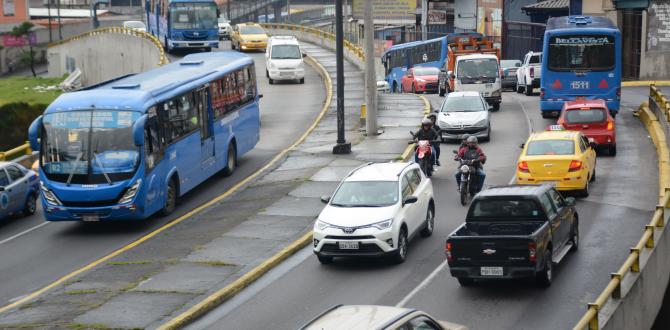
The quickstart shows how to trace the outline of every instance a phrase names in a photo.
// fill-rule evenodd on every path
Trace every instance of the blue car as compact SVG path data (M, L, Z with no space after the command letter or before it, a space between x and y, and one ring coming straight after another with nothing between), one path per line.
M35 172L26 168L19 164L10 162L0 162L0 219L1 219L20 212L27 216L34 214L36 210L36 201L39 191L39 180Z

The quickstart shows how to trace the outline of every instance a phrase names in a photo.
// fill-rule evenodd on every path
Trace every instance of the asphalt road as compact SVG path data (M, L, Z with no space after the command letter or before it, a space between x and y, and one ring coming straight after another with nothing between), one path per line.
M472 287L461 287L444 266L444 241L448 234L463 222L466 208L459 205L453 174L455 167L450 150L457 147L453 144L442 144L442 168L432 177L437 203L435 232L428 240L419 238L410 244L408 258L404 264L394 265L375 260L343 260L327 266L320 265L308 246L237 296L191 325L188 329L295 329L335 304L363 304L400 305L424 310L439 319L467 325L472 329L570 329L586 309L586 303L594 300L609 280L609 274L617 269L628 254L628 248L638 241L643 227L649 220L657 200L657 178L655 150L641 123L632 116L630 107L637 106L645 93L644 89L624 91L626 109L617 119L618 156L599 156L597 162L597 180L591 187L591 197L578 200L581 239L579 251L568 256L555 270L553 286L546 289L537 288L531 281L484 282ZM542 130L553 121L540 118L538 96L527 96L514 93L505 93L501 111L492 114L492 141L481 145L489 157L486 165L487 185L508 183L513 176L520 144L524 143L530 129ZM434 107L440 104L442 98L431 94L429 98ZM635 164L646 165L650 171L631 171Z
M35 215L27 218L13 218L0 221L0 306L28 294L77 269L131 242L213 198L219 195L264 165L280 151L292 144L315 119L322 107L325 96L322 80L315 70L306 65L305 85L283 84L269 85L265 76L265 62L263 53L250 53L255 60L259 91L265 96L261 101L262 125L260 142L251 152L241 158L236 172L230 177L215 176L184 196L174 214L169 217L153 217L144 221L107 223L90 223L70 222L48 223L43 220L40 207ZM229 42L223 42L224 49L229 49ZM170 58L176 59L179 55Z

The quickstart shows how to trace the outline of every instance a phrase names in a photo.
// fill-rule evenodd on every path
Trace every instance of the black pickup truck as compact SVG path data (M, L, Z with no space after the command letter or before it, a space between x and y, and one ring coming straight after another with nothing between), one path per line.
M553 264L558 263L571 251L577 251L579 238L578 215L575 209L575 199L571 197L564 199L551 185L512 185L494 187L481 192L472 200L465 222L447 237L445 251L451 274L464 286L473 284L476 279L489 279L534 278L539 286L551 286Z

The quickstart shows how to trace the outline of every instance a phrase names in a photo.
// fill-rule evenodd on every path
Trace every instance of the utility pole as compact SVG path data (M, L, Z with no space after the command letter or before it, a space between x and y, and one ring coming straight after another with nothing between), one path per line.
M226 5L227 15L226 19L230 21L232 20L231 17L231 1L233 0L227 0Z
M51 5L51 0L47 0L48 18L49 37L49 43L53 43L52 28Z
M347 154L351 153L351 144L346 142L345 138L344 125L344 87L345 83L344 78L344 63L343 40L343 0L336 0L335 10L336 16L336 72L337 80L336 84L337 106L337 143L333 148L333 154Z
M423 41L427 40L427 36L428 10L428 0L422 0L421 16L422 34L422 39Z
M375 136L378 134L377 119L377 97L376 78L375 65L374 42L374 32L373 9L372 1L365 1L364 14L364 28L365 50L365 63L366 113L366 130L367 136Z
M60 0L57 0L57 13L58 17L57 20L58 24L59 40L62 40L62 33L61 18L61 14L60 10L61 6Z
M291 20L291 9L290 0L287 0L287 20L290 24ZM279 22L279 19L276 20Z

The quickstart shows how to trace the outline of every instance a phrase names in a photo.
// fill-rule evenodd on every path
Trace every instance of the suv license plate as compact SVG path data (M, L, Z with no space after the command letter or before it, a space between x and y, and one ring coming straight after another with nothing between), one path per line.
M82 220L88 222L92 222L99 221L99 216L97 215L82 215Z
M339 249L346 250L350 250L359 249L359 242L338 242Z
M481 266L480 271L481 276L502 276L503 274L503 267L482 267Z

